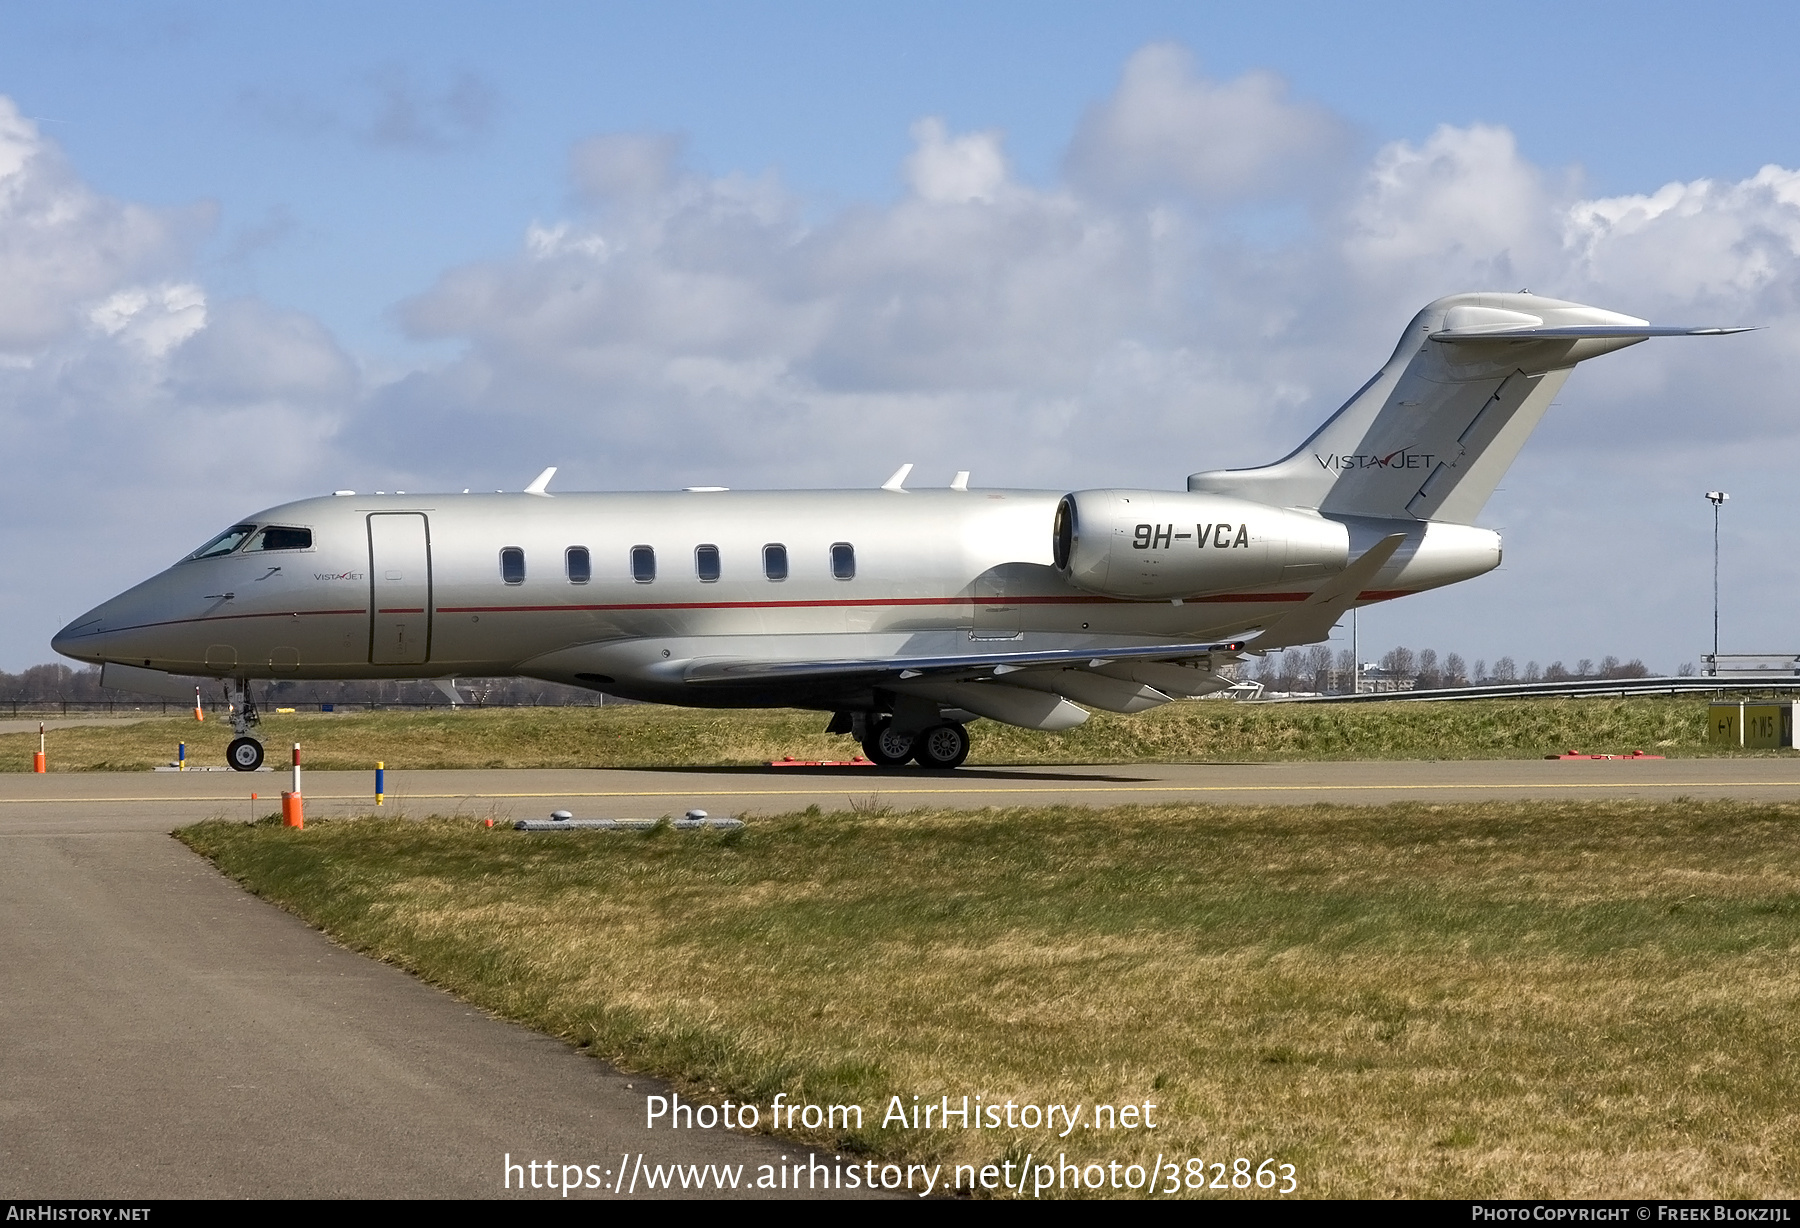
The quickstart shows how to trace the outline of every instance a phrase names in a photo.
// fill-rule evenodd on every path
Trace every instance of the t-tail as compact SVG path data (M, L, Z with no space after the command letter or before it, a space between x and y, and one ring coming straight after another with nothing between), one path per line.
M1725 334L1750 330L1742 328L1656 326L1620 313L1522 293L1464 293L1437 300L1413 317L1389 362L1299 448L1278 462L1258 468L1208 471L1189 476L1188 490L1229 495L1278 506L1317 509L1322 514L1472 524L1577 363L1659 336Z

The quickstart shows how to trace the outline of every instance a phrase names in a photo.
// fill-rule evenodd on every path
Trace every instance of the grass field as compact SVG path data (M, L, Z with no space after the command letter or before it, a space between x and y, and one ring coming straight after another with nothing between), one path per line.
M769 1104L778 1092L804 1103L862 1105L862 1130L810 1131L811 1141L861 1154L974 1165L1066 1153L1070 1160L1151 1164L1153 1158L1292 1163L1300 1195L1364 1197L1795 1197L1800 1189L1800 881L1800 807L1675 802L1298 808L1168 807L795 815L755 821L741 833L516 833L459 820L331 822L294 832L268 825L204 823L179 834L234 878L356 948L405 967L496 1013L565 1038L629 1069L664 1074L701 1101ZM884 1106L967 1094L994 1104L1154 1104L1158 1130L881 1129Z
M1138 761L1531 757L1570 749L1610 753L1638 750L1671 756L1719 754L1705 744L1706 700L1698 697L1631 697L1341 705L1263 705L1213 701L1179 703L1133 717L1096 712L1083 727L1063 733L1039 733L981 720L972 726L972 764L1119 763ZM640 705L602 707L269 715L260 731L275 763L288 743L302 741L308 763L317 768L363 769L379 758L395 769L534 767L645 767L749 764L776 758L848 758L858 750L849 737L824 734L825 714L791 710L711 711ZM171 761L178 741L186 741L192 765L221 764L230 729L222 722L158 719L54 730L48 759L52 771L140 769ZM29 771L36 733L0 734L0 770Z

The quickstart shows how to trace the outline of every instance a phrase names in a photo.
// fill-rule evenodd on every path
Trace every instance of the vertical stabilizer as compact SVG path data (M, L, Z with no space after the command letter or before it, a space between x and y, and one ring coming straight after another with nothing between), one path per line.
M1699 335L1745 330L1656 327L1635 318L1579 304L1521 294L1460 294L1438 300L1413 317L1388 363L1297 450L1276 463L1261 468L1200 472L1188 478L1188 488L1335 514L1473 523L1576 364L1659 335Z

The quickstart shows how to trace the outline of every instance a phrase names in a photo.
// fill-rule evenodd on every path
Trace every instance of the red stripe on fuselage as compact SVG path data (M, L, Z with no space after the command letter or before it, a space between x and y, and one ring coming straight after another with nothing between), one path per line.
M945 606L1068 605L1111 605L1146 606L1163 604L1162 600L1136 600L1098 596L1022 596L1007 598L946 597L938 598L848 599L751 602L699 602L436 607L435 613L634 612L728 609L875 608ZM320 616L367 616L367 608L212 615L103 629L99 635L157 627L259 618L280 618ZM1254 593L1183 598L1183 604L1255 604L1304 602L1311 593ZM1412 590L1365 590L1359 594L1359 601L1384 601L1411 594ZM377 609L378 614L426 613L423 608Z

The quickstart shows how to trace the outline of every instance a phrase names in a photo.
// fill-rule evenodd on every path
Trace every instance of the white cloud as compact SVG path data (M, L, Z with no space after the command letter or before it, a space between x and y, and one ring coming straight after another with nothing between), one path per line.
M1348 125L1322 108L1289 100L1286 83L1273 73L1258 70L1226 83L1198 76L1191 55L1180 46L1153 43L1130 57L1115 95L1089 111L1071 144L1067 165L1071 179L1086 190L1109 197L1173 192L1205 204L1256 198L1328 182L1347 151Z
M345 135L377 148L413 151L442 151L475 145L486 135L501 104L494 87L482 76L467 69L456 70L443 82L420 84L404 66L388 63L341 83L335 94L322 94L316 86L298 89L255 87L244 89L238 98L244 110L274 128L315 137Z
M134 286L113 294L89 310L89 319L98 330L109 337L120 337L134 345L149 357L161 357L206 326L207 318L205 294L197 284L177 283L152 287Z
M89 190L9 98L0 97L0 353L23 356L78 327L92 301L143 279L155 279L187 262L194 229L210 220L210 209L164 212L111 200Z
M998 133L975 133L949 138L942 120L934 117L918 121L910 130L917 146L905 162L906 180L919 198L929 202L959 204L974 201L991 202L1006 183L1007 168Z
M1800 172L1770 165L1749 179L1728 184L1708 180L1666 184L1654 193L1581 201L1567 211L1563 237L1576 273L1588 283L1673 304L1707 301L1788 313L1795 309L1796 274L1800 274Z
M1458 288L1517 289L1536 272L1548 274L1561 263L1556 226L1559 202L1546 187L1543 173L1520 156L1513 135L1504 128L1478 125L1468 128L1441 127L1419 147L1400 141L1380 149L1348 209L1339 243L1357 281L1370 286L1415 283L1421 274L1438 279L1445 292Z

